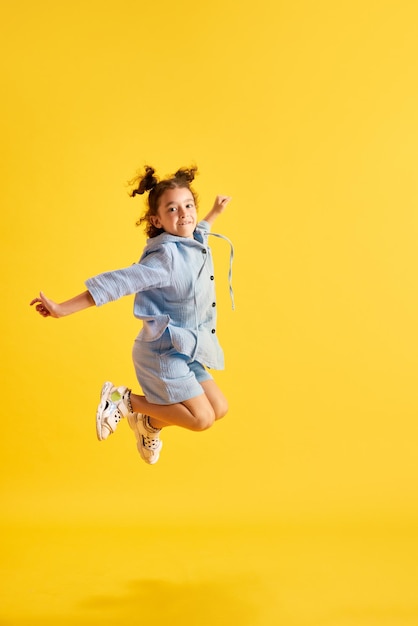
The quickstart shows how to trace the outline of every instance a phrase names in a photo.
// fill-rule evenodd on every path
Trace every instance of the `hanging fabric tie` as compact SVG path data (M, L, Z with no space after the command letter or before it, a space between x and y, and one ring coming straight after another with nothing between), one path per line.
M232 285L232 267L234 255L234 248L232 242L226 236L216 233L209 232L207 235L216 237L225 240L230 246L230 257L228 277L230 295L232 308L234 311L235 307L234 296Z

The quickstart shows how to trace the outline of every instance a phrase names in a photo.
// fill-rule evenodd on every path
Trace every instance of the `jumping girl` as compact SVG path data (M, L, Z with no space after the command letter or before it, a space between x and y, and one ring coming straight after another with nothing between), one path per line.
M86 281L87 290L67 301L56 303L42 293L30 303L44 317L60 318L93 306L99 306L134 293L134 315L144 324L133 346L133 360L138 380L144 395L134 394L126 387L107 382L103 385L96 416L96 428L98 439L103 440L115 431L121 419L126 418L136 437L138 451L145 462L155 464L158 460L162 446L159 435L163 427L174 425L194 431L203 431L226 414L228 407L226 399L207 369L224 369L223 353L216 336L216 315L217 303L215 295L213 261L208 242L211 226L230 201L230 196L216 196L213 206L202 222L197 220L197 197L191 186L197 168L179 169L172 177L159 181L153 168L146 166L145 173L133 181L135 187L131 195L148 193L147 209L137 224L144 224L148 239L139 262L126 268L103 273Z

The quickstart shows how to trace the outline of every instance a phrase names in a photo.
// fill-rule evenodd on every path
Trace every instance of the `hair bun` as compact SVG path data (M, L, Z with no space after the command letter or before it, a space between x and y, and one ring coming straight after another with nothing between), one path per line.
M193 166L189 168L181 168L174 174L174 178L179 181L184 181L188 184L192 182L197 174L198 169L197 166Z
M131 192L132 197L138 194L142 195L147 191L152 190L158 183L158 179L154 175L155 169L149 166L145 166L145 175L138 178L135 182L139 182L138 187Z

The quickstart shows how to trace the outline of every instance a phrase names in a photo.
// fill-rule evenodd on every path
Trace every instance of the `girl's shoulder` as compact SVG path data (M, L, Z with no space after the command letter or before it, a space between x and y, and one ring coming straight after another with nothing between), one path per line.
M162 234L148 240L142 252L139 263L153 264L166 261L172 258L173 253L172 248L164 237L165 233Z

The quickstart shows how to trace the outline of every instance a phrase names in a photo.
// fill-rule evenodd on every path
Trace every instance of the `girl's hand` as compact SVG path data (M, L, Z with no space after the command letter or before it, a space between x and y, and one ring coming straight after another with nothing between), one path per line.
M211 225L215 220L223 211L232 198L224 195L218 195L215 200L213 207L203 220L207 221Z
M33 299L30 303L31 306L36 304L36 309L41 316L46 317L50 316L54 318L58 318L62 317L63 313L61 311L61 305L49 299L41 292L38 298Z
M215 200L212 210L218 213L221 213L225 208L229 202L230 202L231 198L230 196L222 195L218 195Z

